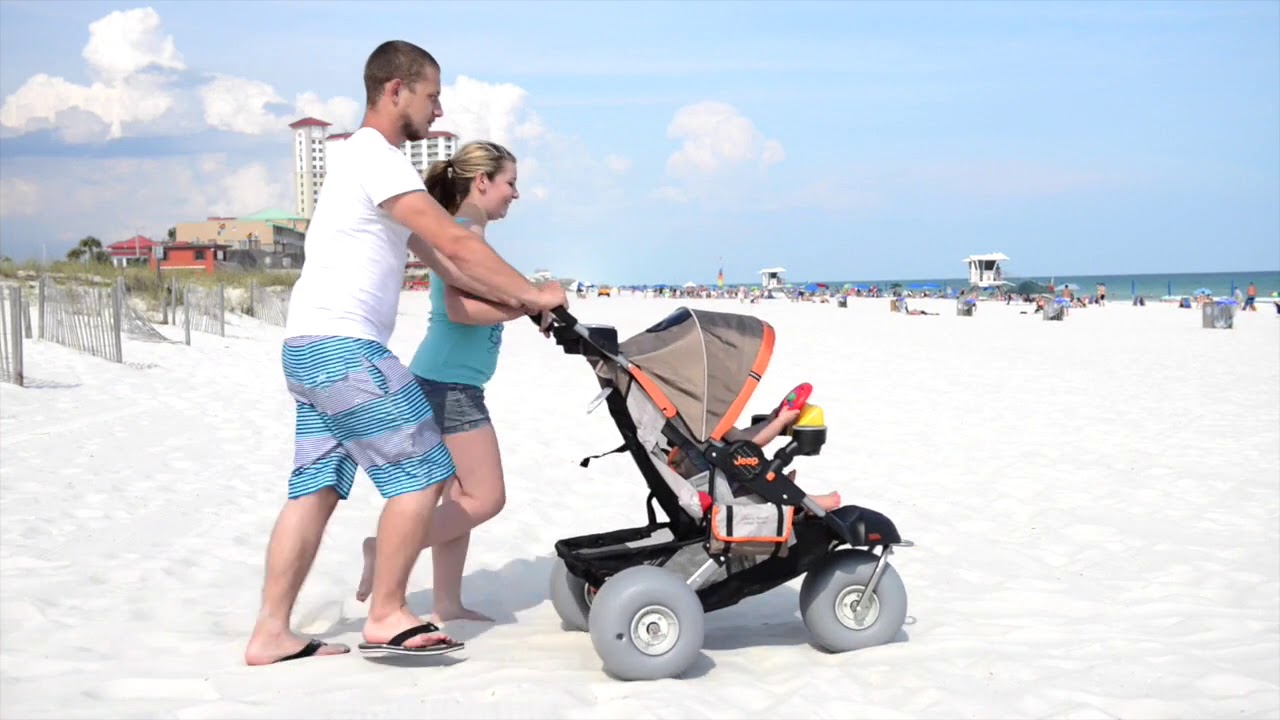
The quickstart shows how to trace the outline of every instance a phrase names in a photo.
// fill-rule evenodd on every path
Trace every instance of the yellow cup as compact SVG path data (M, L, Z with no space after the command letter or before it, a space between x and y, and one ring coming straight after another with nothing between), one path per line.
M813 404L806 404L801 413L794 426L799 428L808 427L824 427L825 423L823 411L820 406Z

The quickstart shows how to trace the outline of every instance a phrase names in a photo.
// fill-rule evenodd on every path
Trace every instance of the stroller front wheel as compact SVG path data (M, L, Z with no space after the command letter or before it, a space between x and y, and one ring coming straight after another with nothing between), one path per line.
M892 641L902 627L907 614L907 594L901 578L891 565L886 564L872 595L866 602L860 602L873 575L880 558L869 552L858 550L842 550L833 554L805 576L800 593L800 609L804 624L817 644L833 652L846 652L885 644Z
M592 643L608 674L622 680L652 680L675 677L686 671L698 656L704 641L704 612L698 596L678 575L657 567L642 565L629 568L610 577L595 596L588 620Z
M570 573L563 559L557 558L551 572L549 594L554 608L564 624L566 630L584 632L588 630L588 618L592 601L586 581Z

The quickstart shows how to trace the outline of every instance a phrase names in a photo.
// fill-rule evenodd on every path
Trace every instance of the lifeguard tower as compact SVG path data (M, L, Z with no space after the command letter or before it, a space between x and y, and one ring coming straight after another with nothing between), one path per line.
M987 254L968 256L965 260L968 267L969 287L986 288L1013 284L1004 280L1004 273L1000 263L1010 259L1006 256L999 252Z
M778 267L773 268L768 268L758 271L761 278L761 287L762 293L767 297L771 296L773 291L781 292L785 284L784 274L786 268Z

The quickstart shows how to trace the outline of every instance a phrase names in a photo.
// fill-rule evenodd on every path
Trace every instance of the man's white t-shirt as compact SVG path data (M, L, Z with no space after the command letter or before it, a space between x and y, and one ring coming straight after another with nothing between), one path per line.
M387 346L393 330L403 279L409 230L393 220L378 204L388 199L410 191L425 191L423 180L401 149L389 144L379 131L365 126L341 143L341 151L330 165L305 240L305 263L290 297L286 336L322 335L370 339Z

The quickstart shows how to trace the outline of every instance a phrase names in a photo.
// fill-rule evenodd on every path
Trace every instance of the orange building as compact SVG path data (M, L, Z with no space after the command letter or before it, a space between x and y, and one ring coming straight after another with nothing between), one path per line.
M160 270L192 270L212 275L215 271L216 262L224 260L226 251L230 246L225 244L207 243L196 244L184 243L173 243L157 246L151 260L151 270L155 270L158 262Z

